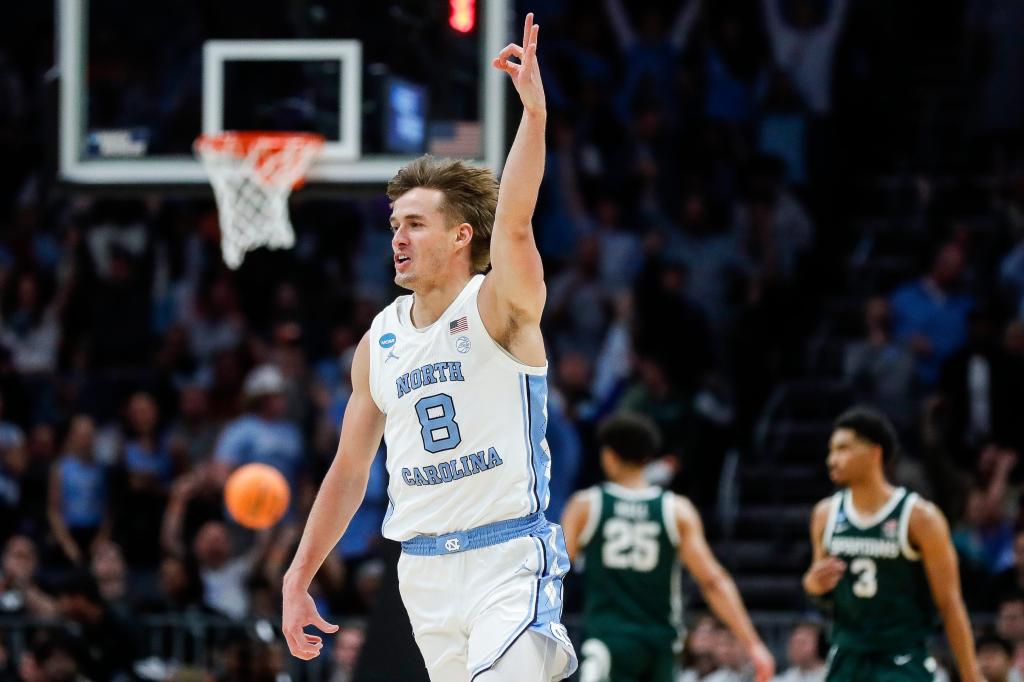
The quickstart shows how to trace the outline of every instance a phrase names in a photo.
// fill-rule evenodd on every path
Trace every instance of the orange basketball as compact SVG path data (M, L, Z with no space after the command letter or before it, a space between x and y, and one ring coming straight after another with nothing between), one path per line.
M224 493L226 506L232 517L241 525L253 529L265 529L277 523L287 510L290 499L289 485L283 475L274 467L259 463L251 463L240 467L233 472L227 480Z

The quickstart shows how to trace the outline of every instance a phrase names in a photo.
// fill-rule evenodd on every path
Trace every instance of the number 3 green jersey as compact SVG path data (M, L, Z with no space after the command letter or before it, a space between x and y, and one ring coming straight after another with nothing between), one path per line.
M923 644L937 624L936 612L924 569L918 553L910 544L908 537L910 517L918 496L899 487L886 505L870 518L863 518L853 506L851 493L848 488L833 495L822 544L828 554L846 562L847 569L834 591L834 612L833 643L841 649L866 652L887 652Z
M677 554L678 538L673 494L656 487L637 490L606 482L603 486L588 489L590 512L580 540L584 547L584 612L586 629L590 636L605 634L626 634L672 642L678 637L681 620L681 602L680 565Z

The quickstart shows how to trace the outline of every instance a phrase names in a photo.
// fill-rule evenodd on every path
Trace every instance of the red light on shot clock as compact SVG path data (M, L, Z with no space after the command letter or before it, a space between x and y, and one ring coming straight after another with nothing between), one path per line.
M455 30L461 33L469 33L474 29L476 21L475 0L449 0L450 9L449 24Z

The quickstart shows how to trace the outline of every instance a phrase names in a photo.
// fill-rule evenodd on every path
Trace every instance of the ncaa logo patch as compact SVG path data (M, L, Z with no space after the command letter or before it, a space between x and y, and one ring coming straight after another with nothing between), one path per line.
M381 347L386 349L394 346L396 342L396 338L395 334L391 333L384 333L379 339L379 344Z
M468 353L471 348L471 342L468 336L460 336L456 341L455 347L457 351L463 354Z
M882 528L883 534L886 538L893 539L897 537L898 531L898 521L894 519L886 521Z

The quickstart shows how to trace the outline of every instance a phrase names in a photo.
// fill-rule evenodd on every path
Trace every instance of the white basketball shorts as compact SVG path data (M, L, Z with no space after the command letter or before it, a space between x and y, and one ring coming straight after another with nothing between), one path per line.
M432 682L470 682L492 667L524 632L534 632L553 640L566 655L554 657L549 666L561 669L538 671L536 680L523 678L523 682L547 682L565 679L577 668L577 656L560 620L562 607L562 578L570 568L561 527L548 523L529 534L495 545L435 556L418 556L403 552L398 565L400 592L411 621L414 635L427 667Z

